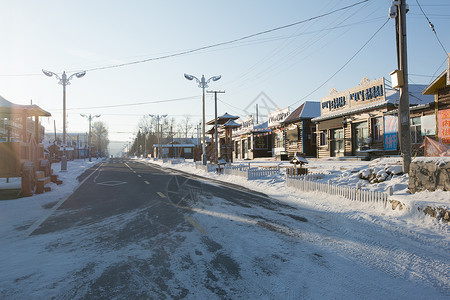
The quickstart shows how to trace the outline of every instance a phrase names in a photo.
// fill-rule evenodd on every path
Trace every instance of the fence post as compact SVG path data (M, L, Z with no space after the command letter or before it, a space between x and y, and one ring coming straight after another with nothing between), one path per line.
M361 201L361 195L360 184L359 181L356 185L355 198L356 201L359 201L357 200Z

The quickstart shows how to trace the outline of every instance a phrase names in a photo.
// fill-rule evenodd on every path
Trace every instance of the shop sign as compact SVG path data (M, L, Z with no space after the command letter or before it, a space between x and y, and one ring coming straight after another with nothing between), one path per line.
M254 119L252 115L248 115L250 116L247 116L245 120L241 123L241 129L243 130L252 129L254 125Z
M286 108L277 110L273 112L270 112L268 116L268 126L271 127L281 124L289 115L290 114L289 109L289 107Z
M384 78L380 78L372 81L370 81L367 79L362 81L359 86L340 92L333 90L330 95L321 99L321 112L323 116L328 113L332 113L339 110L367 104L372 103L376 101L385 101L385 93Z
M430 115L426 116L422 116L421 119L421 134L422 136L431 135L435 135L436 131L436 119L434 115Z
M397 125L398 117L396 116L384 116L384 150L389 151L393 151L397 150Z
M439 141L442 143L446 144L450 144L450 109L445 109L447 110L442 110L438 111L438 133Z

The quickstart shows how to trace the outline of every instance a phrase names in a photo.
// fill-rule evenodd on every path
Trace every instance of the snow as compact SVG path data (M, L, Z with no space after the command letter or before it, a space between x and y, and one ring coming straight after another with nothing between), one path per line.
M209 235L189 234L183 236L185 247L173 248L171 267L176 277L164 283L176 290L178 286L200 286L194 270L186 268L184 258L188 255L199 270L219 255L221 259L234 258L241 266L232 272L230 281L219 286L234 298L242 298L238 292L244 283L247 294L259 299L296 299L300 292L308 298L448 298L450 282L448 272L450 234L447 224L427 216L416 208L433 205L450 208L450 192L445 191L409 193L407 189L408 175L399 174L400 158L383 158L372 161L344 160L322 160L308 159L308 172L325 174L319 181L353 186L359 184L364 189L384 191L391 186L394 192L393 197L406 205L403 210L393 210L376 203L355 202L340 197L319 193L306 193L285 187L284 176L279 174L256 180L244 180L240 177L210 173L195 168L190 161L174 165L136 157L137 162L160 165L171 173L174 169L225 182L238 184L263 193L279 201L280 207L274 211L256 207L231 206L219 198L210 199L214 206L204 203L194 206L192 218L200 224L198 229L206 228ZM113 227L119 230L126 227L126 220L136 217L140 212L135 212L102 221L87 228L78 228L46 235L29 236L30 230L52 213L79 185L77 177L99 161L68 161L67 172L58 171L59 166L54 163L53 168L63 181L61 186L50 184L53 191L32 197L0 201L0 283L0 298L8 296L8 288L21 286L14 298L78 298L85 294L87 283L97 278L113 264L122 262L124 258L133 257L135 261L148 259L149 249L140 248L139 244L129 246L125 249L112 249L108 252L99 254L92 239L94 232L101 232L105 228ZM279 162L263 159L256 161L240 161L236 163L250 163L251 167L267 166L293 167L289 162ZM199 254L195 247L205 241L225 247L214 255L210 253ZM360 178L360 173L366 173L370 170L386 177L385 181L372 184ZM199 289L191 291L196 299L211 298L211 291ZM73 275L86 269L91 270L88 277L81 279ZM234 232L226 235L219 229L234 225ZM248 250L261 258L249 261ZM295 216L284 204L297 208ZM294 279L300 276L304 286L300 286ZM258 266L258 277L251 273ZM248 282L241 282L241 279L256 278ZM77 289L76 295L70 293L69 289ZM279 234L267 235L268 230ZM48 251L59 247L61 251ZM273 253L265 258L263 253ZM346 294L350 289L354 295ZM164 294L163 299L171 296Z

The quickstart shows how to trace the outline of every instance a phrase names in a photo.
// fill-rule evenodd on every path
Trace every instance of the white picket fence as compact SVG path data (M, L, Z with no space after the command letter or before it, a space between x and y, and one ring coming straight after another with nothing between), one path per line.
M210 164L204 165L200 162L194 162L194 165L195 169L200 169L205 171L206 172L216 172L217 168L217 165L213 164Z
M280 170L279 166L275 169L260 169L256 167L251 168L250 169L248 165L240 165L238 166L226 166L223 171L223 173L229 175L233 175L243 177L249 180L258 179L263 177L270 176L275 174L279 174Z
M329 181L326 183L317 182L307 178L308 175L304 176L286 176L286 186L291 187L298 189L302 191L309 192L313 191L327 193L327 194L340 196L354 201L383 203L385 206L387 205L389 196L392 195L392 189L390 188L385 192L381 192L365 190L361 189L359 185L355 187L341 186L333 184Z

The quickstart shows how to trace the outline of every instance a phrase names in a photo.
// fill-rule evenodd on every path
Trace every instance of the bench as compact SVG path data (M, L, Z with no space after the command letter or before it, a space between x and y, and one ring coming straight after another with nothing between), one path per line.
M49 187L45 187L45 185L51 182L51 177L43 177L45 176L45 172L43 171L37 171L36 174L36 180L37 178L36 187L36 194L42 194L42 193L50 191L52 189Z

